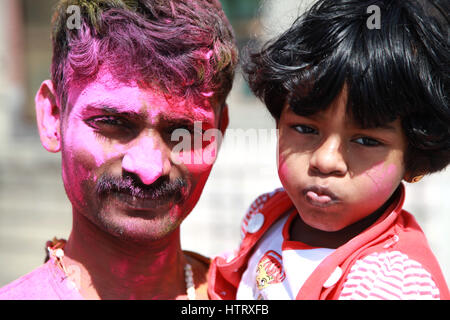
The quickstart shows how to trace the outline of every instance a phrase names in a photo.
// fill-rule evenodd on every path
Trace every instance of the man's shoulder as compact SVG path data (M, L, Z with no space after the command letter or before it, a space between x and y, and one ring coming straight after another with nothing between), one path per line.
M10 283L1 288L0 289L0 300L26 300L59 299L59 298L52 286L52 276L49 269L49 262L48 262L38 267L29 273Z

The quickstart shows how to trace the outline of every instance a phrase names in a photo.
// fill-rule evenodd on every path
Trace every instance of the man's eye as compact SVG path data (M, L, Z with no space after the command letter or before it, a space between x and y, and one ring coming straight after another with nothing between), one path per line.
M109 116L101 116L103 117L99 117L88 119L86 122L88 125L96 129L100 130L104 128L119 127L126 128L130 128L130 124L125 120L119 117Z
M305 125L296 125L292 127L298 132L302 134L317 134L318 132L317 130L309 126Z
M118 140L129 140L133 138L137 133L139 129L135 123L128 120L122 117L114 116L97 116L84 121L86 124L93 129L93 131L98 137L111 139Z
M364 146L370 147L374 147L382 145L383 144L375 139L368 137L361 137L354 140L355 142Z

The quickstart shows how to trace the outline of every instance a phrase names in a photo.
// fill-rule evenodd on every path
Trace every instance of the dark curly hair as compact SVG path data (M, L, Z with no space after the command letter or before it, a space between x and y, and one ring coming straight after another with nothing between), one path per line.
M357 123L366 128L378 126L400 118L408 143L404 161L407 172L416 175L436 172L445 168L450 162L450 111L448 101L449 73L448 26L448 2L435 0L375 0L367 1L345 0L319 0L304 14L297 19L290 28L277 38L265 44L261 50L252 52L248 50L243 69L250 88L264 103L274 118L278 120L284 107L289 104L293 111L301 115L310 115L327 109L346 84L348 91L347 109ZM380 9L381 22L380 29L368 28L367 21L371 14L367 10L370 5L377 5Z
M101 65L106 65L116 78L121 81L135 80L140 83L183 98L213 97L223 101L231 89L238 55L232 28L222 9L219 0L60 0L56 6L52 22L53 30L52 34L53 52L51 71L52 78L60 103L65 107L68 86L73 82L90 80L96 75ZM79 27L68 27L74 13L73 7L78 8L80 15Z

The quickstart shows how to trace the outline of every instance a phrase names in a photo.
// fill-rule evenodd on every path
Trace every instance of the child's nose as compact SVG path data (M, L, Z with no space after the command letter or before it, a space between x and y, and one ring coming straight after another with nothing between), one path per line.
M144 184L150 185L160 177L169 173L170 169L170 162L168 158L162 150L162 144L157 142L159 139L154 135L143 135L142 137L138 137L135 145L127 151L122 161L122 168L125 170L138 176Z
M345 157L342 151L342 143L340 137L333 136L325 139L318 148L314 151L310 160L310 164L312 168L322 174L327 175L336 175L340 176L344 175L347 171L347 165Z

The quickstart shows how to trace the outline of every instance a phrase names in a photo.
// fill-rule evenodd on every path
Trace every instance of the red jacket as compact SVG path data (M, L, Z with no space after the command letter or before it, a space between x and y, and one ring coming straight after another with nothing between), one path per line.
M297 299L315 300L338 299L344 283L352 265L358 260L374 252L399 251L418 262L431 274L432 278L439 290L441 299L450 299L449 290L439 265L427 242L423 232L411 214L402 209L405 196L404 186L400 185L400 195L396 198L386 211L375 223L363 232L337 249L325 259L314 271L303 285L297 295ZM208 293L211 299L217 299L230 300L235 299L238 286L249 259L257 242L272 225L289 210L294 206L284 190L271 195L264 195L266 201L261 204L256 213L261 213L264 217L259 216L259 230L252 232L245 232L239 249L235 257L229 262L220 256L213 259L209 271ZM338 266L343 270L342 275L338 281L330 287L325 288L324 284Z

